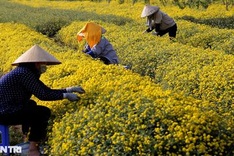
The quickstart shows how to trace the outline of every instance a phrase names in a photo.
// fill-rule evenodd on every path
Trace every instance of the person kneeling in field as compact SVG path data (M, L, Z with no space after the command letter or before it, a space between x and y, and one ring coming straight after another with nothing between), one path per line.
M142 18L147 17L147 23L148 29L143 32L144 33L148 33L154 30L156 31L152 33L153 35L162 36L166 34L166 33L170 33L169 34L170 39L172 39L176 37L177 27L177 25L173 19L174 18L169 17L166 13L162 12L158 6L154 6L146 5L145 6L143 9L141 16Z
M45 106L39 105L34 101L30 99L33 94L36 97L41 100L48 101L67 99L71 101L76 101L80 99L77 94L72 92L76 92L81 94L85 92L83 88L79 86L70 87L63 89L52 89L48 87L39 79L42 73L46 71L46 65L54 65L62 63L38 46L35 45L27 51L18 58L12 65L18 66L8 73L4 75L0 78L0 124L9 125L22 125L22 129L24 134L29 133L29 149L28 156L39 156L40 154L38 145L41 141L45 141L46 138L48 122L51 115L51 112L49 108Z
M119 64L119 59L111 43L103 36L102 36L106 31L104 28L97 24L93 22L88 22L77 34L77 38L79 42L84 38L86 39L87 44L85 45L85 49L82 51L94 58L98 58L106 64Z

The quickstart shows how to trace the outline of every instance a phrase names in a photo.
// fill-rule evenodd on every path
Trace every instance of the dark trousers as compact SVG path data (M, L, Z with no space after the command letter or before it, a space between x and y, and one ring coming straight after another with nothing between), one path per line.
M171 27L165 30L160 30L158 33L159 36L162 36L166 34L167 33L169 33L169 37L174 37L175 39L177 30L177 24L176 24Z
M112 63L105 57L100 57L100 59L103 63L104 61L104 64L108 65Z
M44 106L41 106L37 105L35 101L31 100L25 105L25 106L23 109L17 112L10 114L4 115L0 115L0 122L1 124L10 125L22 125L22 127L23 133L27 133L29 130L29 141L33 141L38 142L44 139L45 139L47 131L48 121L50 117L51 113L50 109Z

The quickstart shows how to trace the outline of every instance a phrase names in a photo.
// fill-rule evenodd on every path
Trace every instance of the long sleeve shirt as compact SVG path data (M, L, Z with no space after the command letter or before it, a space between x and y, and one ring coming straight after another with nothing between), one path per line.
M149 31L153 31L151 30L156 29L156 31L165 30L171 27L176 24L173 18L172 18L165 13L160 10L158 11L151 16L147 17L147 24L149 28ZM156 26L156 25L158 25L157 29Z
M5 75L0 78L0 115L8 114L13 113L22 109L25 103L30 99L32 95L35 95L38 99L46 101L59 100L63 99L63 93L67 92L66 89L51 89L48 87L39 79L40 75L30 68L25 66L19 66L14 69Z
M86 49L87 53L93 57L96 58L94 57L98 58L103 57L109 60L111 64L117 64L119 63L119 59L111 43L104 37L102 37L99 43L95 45L90 49L91 48L87 46Z

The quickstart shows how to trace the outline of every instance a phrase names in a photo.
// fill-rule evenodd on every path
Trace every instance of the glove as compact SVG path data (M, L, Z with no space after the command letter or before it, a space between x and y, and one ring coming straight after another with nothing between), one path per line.
M70 101L76 101L80 100L80 96L79 98L76 94L72 93L63 93L63 97L64 99L68 99Z
M148 33L148 31L146 30L141 33L143 34Z
M153 33L151 34L156 36L160 33L156 32L152 32Z
M76 87L70 87L66 88L66 90L68 93L77 92L81 94L85 93L85 91L82 87L78 86L74 86Z

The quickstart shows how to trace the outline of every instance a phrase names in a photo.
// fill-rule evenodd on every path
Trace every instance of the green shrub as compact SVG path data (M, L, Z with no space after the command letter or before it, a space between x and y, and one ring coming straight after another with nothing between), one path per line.
M184 44L191 45L194 47L200 47L205 49L210 48L208 49L223 51L228 54L234 54L234 31L230 29L224 29L216 28L202 24L195 24L195 23L182 20L180 20L176 23L181 26L180 27L179 31L178 29L177 41Z
M119 5L120 4L123 4L124 2L124 0L118 0Z
M44 23L37 25L35 28L37 31L49 37L54 37L61 28L65 26L68 22L60 19L54 19L50 20Z
M22 129L21 131L21 126L11 126L9 127L10 141L10 145L11 145L13 146L23 142L24 141L23 136Z

